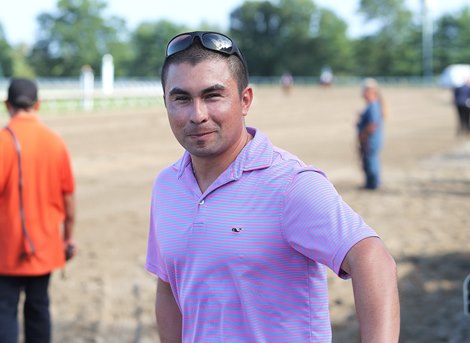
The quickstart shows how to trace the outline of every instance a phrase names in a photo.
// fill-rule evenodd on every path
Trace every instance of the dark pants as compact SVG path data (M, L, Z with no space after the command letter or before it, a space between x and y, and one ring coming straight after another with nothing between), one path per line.
M24 313L24 331L26 343L47 343L51 342L51 322L49 310L49 302L48 289L50 274L40 276L0 276L0 342L5 343L17 343L19 334L18 313L18 305L21 291L25 292Z
M362 154L362 160L363 168L365 175L365 188L370 189L377 189L380 185L380 164L379 153L378 149L373 151L369 151Z
M457 109L459 117L459 124L458 133L463 134L470 134L470 108L466 106L457 106Z

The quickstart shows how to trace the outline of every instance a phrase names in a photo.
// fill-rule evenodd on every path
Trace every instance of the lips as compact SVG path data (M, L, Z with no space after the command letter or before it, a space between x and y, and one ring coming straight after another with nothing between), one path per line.
M211 133L212 132L204 132L206 133L201 133L191 134L191 136L194 136L199 137L204 136Z
M199 131L197 132L189 132L187 135L191 137L202 137L213 133L216 131L205 131L199 132Z

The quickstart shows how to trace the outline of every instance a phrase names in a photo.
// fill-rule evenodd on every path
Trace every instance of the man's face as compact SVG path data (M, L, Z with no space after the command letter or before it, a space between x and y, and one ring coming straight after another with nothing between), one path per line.
M230 156L246 137L245 133L244 118L247 114L252 100L252 89L248 86L240 96L235 79L231 73L227 62L223 60L207 60L194 65L187 63L169 65L164 92L165 101L170 125L177 140L193 157L208 159Z

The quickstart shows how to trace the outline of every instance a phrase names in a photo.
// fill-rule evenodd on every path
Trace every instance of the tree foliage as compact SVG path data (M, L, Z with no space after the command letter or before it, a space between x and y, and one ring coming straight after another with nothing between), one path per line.
M450 15L448 14L438 19L436 33L434 39L434 51L435 61L434 65L437 71L442 70L449 64L457 64L461 63L468 64L470 63L470 6L469 5L454 15Z
M344 61L350 61L351 53L351 45L346 36L347 25L332 12L319 9L311 0L281 0L278 4L268 1L245 1L243 5L231 13L230 28L231 33L238 42L244 53L249 65L251 74L258 75L280 75L283 71L287 70L296 75L318 75L323 65L328 65L339 71L350 71L351 63L344 64Z
M406 8L403 0L360 0L359 7L359 12L362 13L367 21L376 20L380 21L383 27L389 24L393 24L397 21L396 17L401 15L402 12L409 12Z
M357 64L357 74L361 75L382 76L395 76L418 75L422 74L421 59L421 45L420 30L414 22L412 12L406 8L404 0L360 0L359 12L363 14L366 22L373 22L377 27L377 31L373 34L361 38L356 42L355 49L355 57Z
M187 31L186 27L177 25L165 20L153 23L149 22L140 24L132 35L131 42L133 54L132 62L129 66L130 75L137 77L143 77L156 76L160 75L160 70L164 60L166 44L173 36L182 32Z
M318 76L323 67L330 66L336 75L381 76L419 76L423 74L421 17L407 9L405 0L360 0L358 10L366 23L372 23L376 30L356 39L347 36L347 23L332 11L317 6L314 0L246 0L230 14L229 34L236 40L248 61L251 75L268 76L279 76L285 71L302 76ZM158 77L164 58L164 49L169 39L180 32L193 29L167 21L142 22L132 33L127 29L125 19L106 15L107 0L58 0L55 11L41 13L38 18L39 29L35 42L30 46L21 45L11 46L6 39L0 22L0 76L9 77L15 75L49 77L78 77L83 65L90 65L96 74L100 73L103 54L112 54L114 61L116 77ZM452 14L447 14L437 19L434 26L434 74L440 73L447 65L455 63L470 63L470 6ZM204 22L197 29L222 31Z
M105 18L103 14L107 4L102 0L58 0L57 11L53 13L43 13L38 17L39 27L39 38L34 45L29 58L30 62L40 76L78 76L83 65L90 65L96 72L100 72L102 56L109 53L114 56L115 64L119 65L120 59L125 60L125 51L124 46L120 39L126 31L124 20L117 18ZM117 75L121 71L117 67Z
M10 45L8 43L5 36L2 26L0 22L0 77L4 76L5 75L11 75L13 70L13 62L12 49Z
M250 72L259 75L273 75L276 71L276 61L280 52L281 46L281 20L279 8L270 2L266 1L259 2L253 1L246 1L244 4L233 12L230 17L230 30L233 37L238 43L249 63Z
M317 60L317 65L322 66L328 66L332 67L336 74L349 74L354 73L353 48L353 45L347 36L347 24L332 11L323 9L320 10L319 29L315 39L316 45L314 54Z

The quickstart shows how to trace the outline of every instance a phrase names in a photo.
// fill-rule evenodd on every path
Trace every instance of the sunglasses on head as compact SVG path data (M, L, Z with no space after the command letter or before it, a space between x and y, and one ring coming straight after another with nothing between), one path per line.
M194 39L198 37L203 47L207 49L229 55L236 55L241 60L246 72L247 68L246 62L241 52L236 45L234 41L227 36L217 32L197 31L184 33L178 35L171 39L166 48L166 57L171 56L188 48L194 43Z

